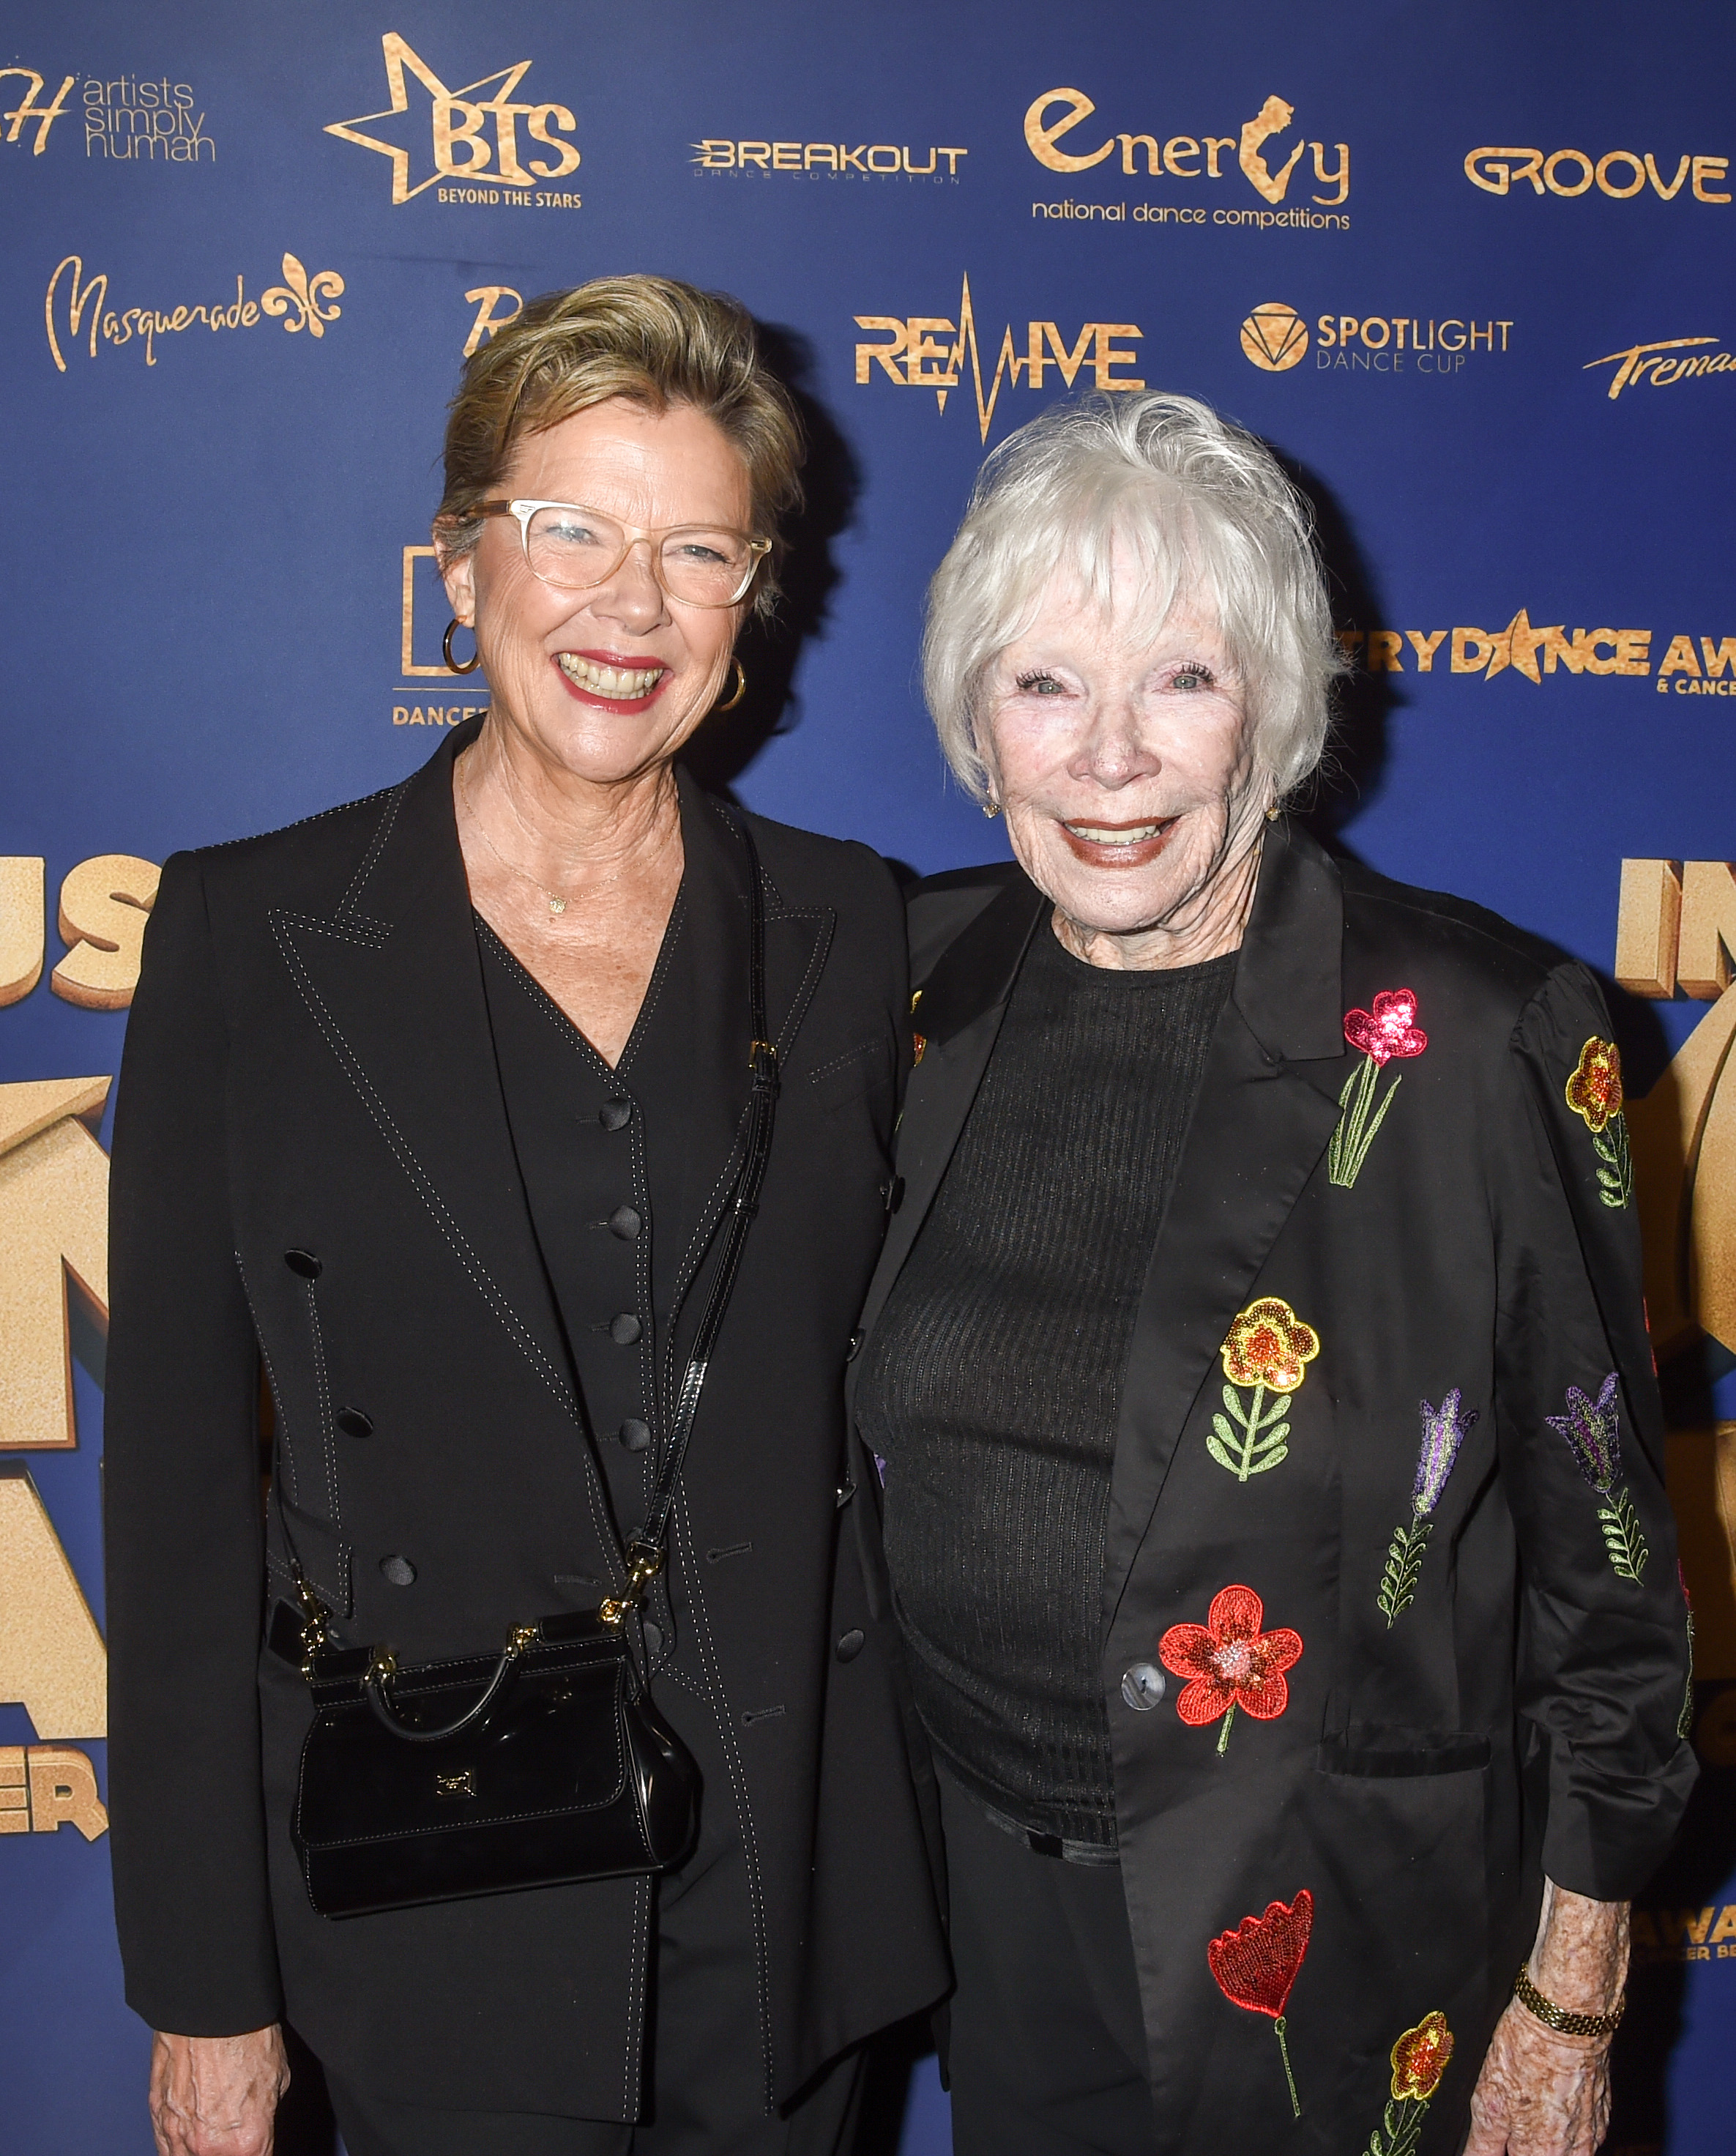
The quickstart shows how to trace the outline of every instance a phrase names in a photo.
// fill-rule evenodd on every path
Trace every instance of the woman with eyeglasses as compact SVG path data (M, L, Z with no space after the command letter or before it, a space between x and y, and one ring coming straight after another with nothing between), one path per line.
M872 853L748 816L704 794L677 761L707 714L741 695L737 634L774 603L780 520L798 501L799 423L734 300L637 275L539 299L469 361L451 413L435 541L458 630L473 631L489 706L402 784L268 837L176 857L165 870L130 1027L115 1153L107 1451L113 1840L117 1912L130 2000L154 2030L151 2118L165 2156L264 2156L285 2074L286 2020L322 2059L350 2156L828 2156L849 2141L863 2039L938 1996L946 1974L882 1620L868 1608L848 1526L841 1373L883 1224L891 1123L909 1054L902 912L893 879Z

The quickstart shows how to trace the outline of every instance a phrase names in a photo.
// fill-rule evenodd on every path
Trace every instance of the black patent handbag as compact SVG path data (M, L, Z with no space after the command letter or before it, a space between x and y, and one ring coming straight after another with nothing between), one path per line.
M300 1621L280 1604L272 1644L302 1666L315 1708L301 1758L290 1830L313 1907L332 1918L534 1887L661 1871L689 1854L697 1831L701 1775L689 1751L656 1711L634 1656L629 1620L666 1563L670 1516L709 1358L735 1284L769 1157L778 1082L776 1051L766 1037L763 889L756 850L745 825L734 824L748 856L752 1085L741 1160L724 1214L724 1246L677 1396L644 1528L614 1556L624 1584L594 1612L560 1613L515 1630L499 1651L402 1668L389 1645L343 1650L333 1642L329 1612L297 1568Z

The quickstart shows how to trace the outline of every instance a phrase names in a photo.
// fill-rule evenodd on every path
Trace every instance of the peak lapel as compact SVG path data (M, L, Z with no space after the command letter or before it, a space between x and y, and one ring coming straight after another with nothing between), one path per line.
M386 798L381 822L356 875L330 917L274 911L275 941L303 1000L379 1132L382 1143L437 1223L485 1301L564 1411L581 1422L583 1414L551 1292L541 1265L506 1120L452 800L452 762L474 729L452 735L428 764Z
M1104 1614L1111 1623L1194 1400L1262 1264L1325 1149L1336 1121L1347 1053L1342 1031L1342 897L1337 868L1313 840L1279 824L1267 834L1252 916L1238 960L1235 986L1217 1029L1169 1207L1147 1272L1125 1371L1107 1537Z

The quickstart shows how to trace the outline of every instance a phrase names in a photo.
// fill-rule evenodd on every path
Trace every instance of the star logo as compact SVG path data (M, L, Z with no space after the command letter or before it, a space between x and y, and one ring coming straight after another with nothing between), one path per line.
M540 179L559 180L577 168L581 158L576 145L556 138L576 130L575 114L559 102L515 102L515 94L533 63L525 59L453 90L397 33L387 33L382 41L390 102L385 109L326 126L325 132L390 158L392 167L392 203L399 206L440 181L485 175L504 185L529 187ZM364 131L373 125L409 118L412 95L408 78L427 93L433 171L412 184L412 148L407 144ZM530 137L552 151L555 157L520 158L517 122L525 120ZM419 115L402 131L412 135L420 124ZM492 143L484 131L490 117L494 126Z

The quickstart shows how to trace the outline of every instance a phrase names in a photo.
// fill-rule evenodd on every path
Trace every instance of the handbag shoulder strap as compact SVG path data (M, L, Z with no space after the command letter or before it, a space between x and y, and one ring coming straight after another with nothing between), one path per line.
M726 1210L723 1249L678 1393L660 1472L653 1486L644 1526L627 1547L628 1583L622 1596L605 1599L597 1613L604 1624L617 1629L665 1566L671 1514L710 1358L735 1286L770 1155L779 1081L776 1048L770 1040L766 1010L764 892L757 849L747 825L719 804L719 811L740 839L747 858L751 1037L749 1061L752 1075L745 1145Z

